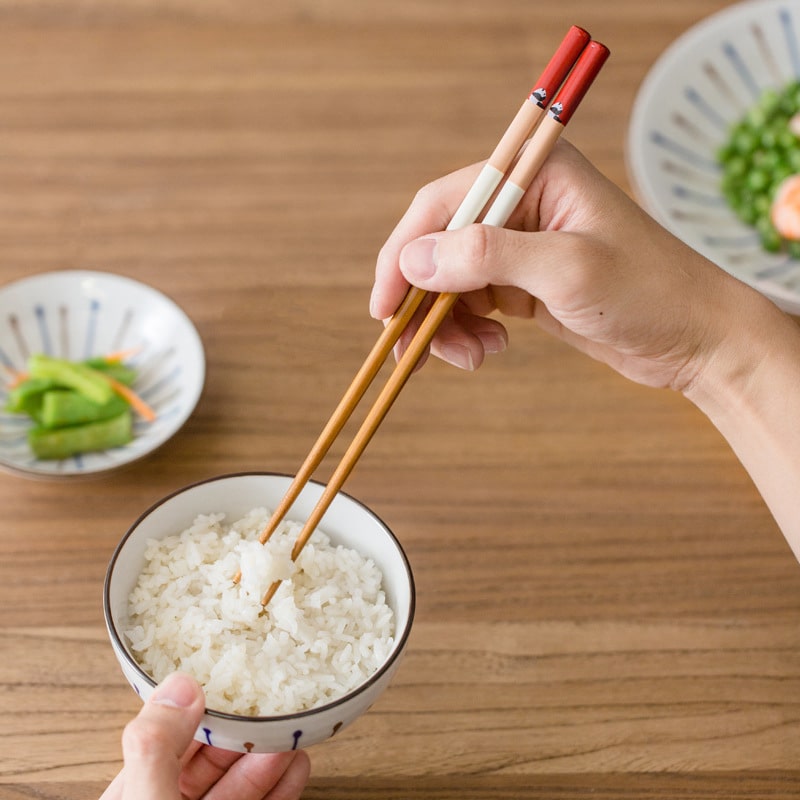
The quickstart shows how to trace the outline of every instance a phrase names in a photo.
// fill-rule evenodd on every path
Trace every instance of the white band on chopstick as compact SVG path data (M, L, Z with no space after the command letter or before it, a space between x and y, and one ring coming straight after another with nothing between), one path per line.
M519 203L525 192L525 189L509 181L503 187L489 210L482 221L483 224L498 227L503 227Z
M503 186L483 219L483 224L499 227L503 227L521 200L527 189L549 154L565 127L552 116L548 116L542 121L529 146L523 154L506 182Z
M476 220L491 196L504 177L504 172L487 163L483 168L448 225L446 230L454 230L467 226Z

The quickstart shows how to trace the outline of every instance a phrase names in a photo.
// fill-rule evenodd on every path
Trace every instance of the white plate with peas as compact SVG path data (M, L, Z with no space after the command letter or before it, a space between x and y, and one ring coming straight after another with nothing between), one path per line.
M54 478L98 475L140 459L165 443L184 425L200 398L205 378L205 358L201 340L191 320L172 300L156 290L131 278L106 272L71 270L38 274L0 287L0 468L28 477Z
M789 313L800 314L800 177L800 76L800 4L786 0L753 0L732 5L698 23L679 38L660 57L646 77L635 99L629 128L626 155L631 184L645 208L675 235L734 275L763 292Z

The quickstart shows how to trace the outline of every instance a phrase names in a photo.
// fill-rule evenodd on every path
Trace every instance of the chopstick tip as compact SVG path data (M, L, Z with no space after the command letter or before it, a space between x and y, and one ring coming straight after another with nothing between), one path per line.
M573 24L564 37L530 92L529 99L537 104L543 110L551 100L591 40L590 34L582 28Z
M281 584L281 580L275 580L271 585L265 593L261 599L262 608L266 608L266 607L274 596Z
M610 51L608 47L599 41L591 40L581 54L550 109L550 115L558 122L565 126L572 116L610 55Z

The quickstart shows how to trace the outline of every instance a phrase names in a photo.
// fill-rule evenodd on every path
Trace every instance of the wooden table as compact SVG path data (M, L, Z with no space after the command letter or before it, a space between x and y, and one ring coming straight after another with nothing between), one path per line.
M294 471L379 331L366 312L377 250L421 184L487 154L569 24L583 25L612 48L612 58L567 135L625 189L624 141L632 100L646 71L666 45L695 21L727 5L719 0L522 2L517 0L379 3L374 0L206 0L43 2L0 3L0 282L59 268L111 270L147 282L175 299L195 321L207 349L207 385L195 414L177 436L153 456L118 474L83 482L40 482L0 473L0 798L95 798L120 766L119 732L139 706L115 663L101 616L101 586L110 552L135 517L163 494L199 478L240 470ZM432 362L411 381L346 487L390 523L408 551L418 582L418 614L410 650L392 687L359 723L311 752L314 768L307 798L790 798L800 794L800 568L742 468L708 421L678 395L642 388L546 337L530 324L511 323L512 347L472 375ZM320 476L344 450L338 444Z

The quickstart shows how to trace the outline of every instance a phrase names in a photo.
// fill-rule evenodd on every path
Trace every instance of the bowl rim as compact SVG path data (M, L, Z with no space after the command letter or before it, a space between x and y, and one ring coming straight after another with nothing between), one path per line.
M300 711L286 714L261 716L250 716L217 710L206 707L205 714L215 719L237 722L278 722L297 720L316 715L342 705L367 690L381 679L397 662L405 650L411 631L416 609L416 587L410 561L398 538L381 517L364 503L341 489L336 496L342 496L361 508L383 528L396 548L405 571L409 586L408 617L401 634L395 636L395 644L389 656L372 675L349 692L324 704ZM144 519L173 498L197 487L223 480L245 477L271 477L291 480L294 476L284 472L246 470L216 475L201 479L177 488L153 503L136 518L116 546L109 562L103 585L103 610L106 627L115 649L123 654L127 663L144 682L155 688L159 683L145 672L131 654L115 624L110 608L110 586L114 569L125 544ZM322 482L312 479L307 482L319 487L325 487Z

